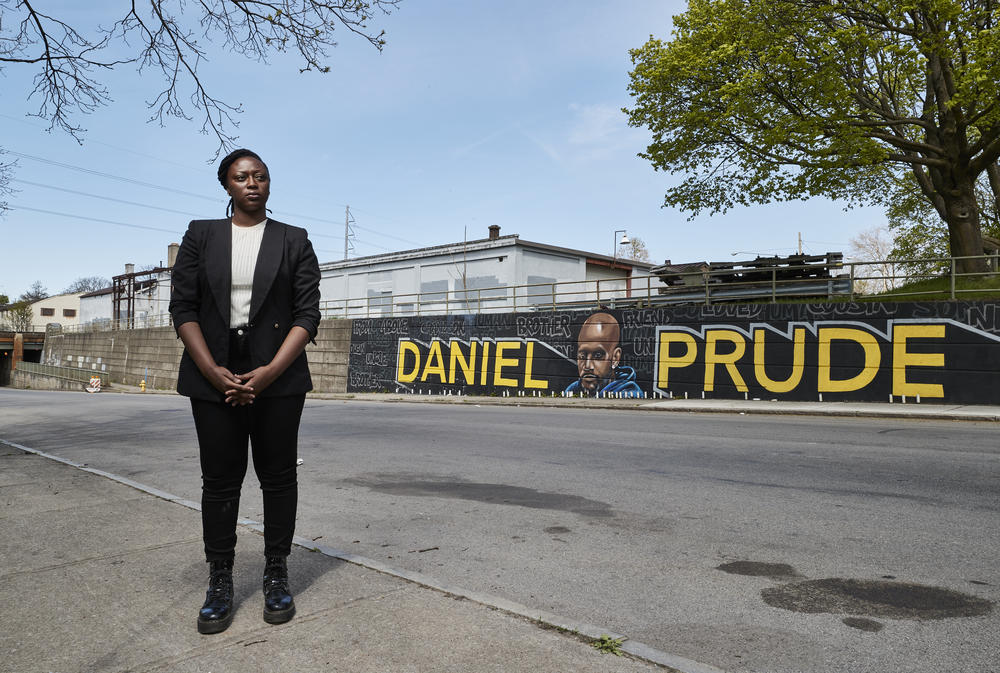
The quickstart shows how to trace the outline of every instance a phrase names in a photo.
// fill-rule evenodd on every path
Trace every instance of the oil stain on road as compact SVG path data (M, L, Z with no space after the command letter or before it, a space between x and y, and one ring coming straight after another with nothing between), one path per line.
M950 589L894 580L890 575L888 579L868 580L833 578L789 582L761 590L761 598L770 606L800 613L822 613L850 615L841 621L849 627L869 632L877 632L884 626L873 618L924 620L980 616L990 613L995 605L991 601ZM789 580L802 576L788 564L751 561L735 561L720 565L716 569L732 574L761 577L777 580Z
M471 482L451 479L417 478L413 476L376 474L344 480L348 483L365 487L378 492L396 495L452 498L494 504L518 506L530 508L565 511L589 517L600 518L614 517L614 512L609 504L575 495L542 491L513 485Z
M716 569L732 574L748 576L765 577L773 579L786 579L802 577L791 565L780 563L769 563L753 561L735 561L720 565Z
M842 614L895 619L913 619L922 620L981 616L992 612L993 602L949 589L912 583L884 580L865 580L838 578L828 578L787 584L765 589L760 594L767 605L797 612Z

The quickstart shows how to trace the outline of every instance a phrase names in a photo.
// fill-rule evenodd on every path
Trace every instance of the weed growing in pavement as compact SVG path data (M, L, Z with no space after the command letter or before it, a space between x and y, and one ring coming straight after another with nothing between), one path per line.
M592 641L591 645L600 652L613 654L617 656L622 656L622 652L620 648L625 639L621 638L613 638L610 636L605 634Z

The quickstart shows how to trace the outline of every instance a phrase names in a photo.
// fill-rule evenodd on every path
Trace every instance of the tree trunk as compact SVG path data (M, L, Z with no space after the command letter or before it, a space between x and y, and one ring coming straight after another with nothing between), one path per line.
M957 257L983 256L984 252L979 209L974 190L974 180L967 179L950 190L941 190L941 195L945 202L946 212L945 220L948 226L950 250L952 256ZM956 270L960 273L985 273L989 271L986 259L982 257L978 259L956 259Z
M988 182L990 186L994 201L994 208L992 216L996 218L1000 218L1000 166L995 162L987 167Z

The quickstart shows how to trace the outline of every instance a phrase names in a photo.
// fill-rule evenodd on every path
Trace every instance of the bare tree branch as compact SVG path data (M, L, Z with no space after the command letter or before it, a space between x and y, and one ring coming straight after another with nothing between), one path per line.
M12 173L17 161L7 162L0 161L0 217L8 210L8 202L1 197L10 194L13 190L9 187L12 177ZM6 152L0 147L0 157Z
M385 43L384 32L368 28L375 13L389 14L402 0L130 0L124 14L109 28L75 26L35 9L34 0L0 0L0 66L38 66L33 88L27 97L40 99L36 115L80 140L84 131L75 120L81 114L87 114L110 102L110 91L101 83L99 72L134 63L140 73L148 69L158 70L164 88L147 103L152 113L150 120L162 124L170 117L192 119L191 109L201 112L203 133L216 137L219 142L216 154L233 146L241 107L213 96L199 71L211 43L242 56L264 62L277 53L297 52L302 61L301 71L329 72L328 50L336 46L335 33L337 27L357 36L381 51ZM18 21L16 33L4 34L4 19Z

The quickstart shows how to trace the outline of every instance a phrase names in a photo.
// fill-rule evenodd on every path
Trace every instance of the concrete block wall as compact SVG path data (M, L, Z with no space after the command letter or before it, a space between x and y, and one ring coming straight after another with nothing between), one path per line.
M14 370L11 375L10 387L22 389L84 391L86 383L56 376L50 376L19 370Z
M113 382L137 386L145 376L148 389L171 389L175 387L177 368L183 349L182 344L170 327L95 332L47 333L42 359L42 363L87 369L110 376Z
M90 370L109 377L112 382L138 386L145 376L148 389L175 389L177 370L184 347L171 326L142 329L96 332L47 333L42 356L42 363ZM315 392L346 392L347 368L351 334L351 320L331 319L321 322L315 345L309 343L307 350Z
M315 344L309 343L306 350L310 366L310 371L315 392L342 393L347 391L348 363L351 340L352 320L335 318L321 321Z

